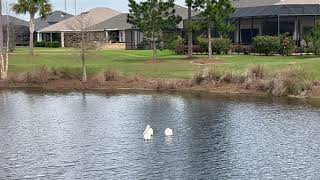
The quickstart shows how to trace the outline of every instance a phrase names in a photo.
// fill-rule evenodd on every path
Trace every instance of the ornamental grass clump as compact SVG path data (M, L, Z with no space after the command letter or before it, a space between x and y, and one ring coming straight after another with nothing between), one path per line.
M119 79L121 76L120 72L110 69L108 69L104 71L104 75L105 81L114 81L119 80Z
M248 78L257 79L261 79L265 77L266 73L264 66L265 65L256 64L254 65L252 65L248 68L247 73Z
M303 68L299 67L295 68L290 68L284 71L279 72L275 78L275 86L272 92L273 95L279 96L294 95L298 95L308 90L309 89L311 89L314 84L314 80L312 80L310 73L306 72Z
M27 72L21 73L11 78L12 82L17 83L33 83L40 84L47 83L49 80L51 72L46 66L40 66L42 67L38 67L29 72Z
M201 72L199 72L195 74L194 75L190 82L190 86L199 85L203 83L206 79L205 75L204 74L202 70Z
M221 77L223 76L223 72L219 70L215 67L213 67L208 69L207 69L205 73L205 76L208 81L220 81Z

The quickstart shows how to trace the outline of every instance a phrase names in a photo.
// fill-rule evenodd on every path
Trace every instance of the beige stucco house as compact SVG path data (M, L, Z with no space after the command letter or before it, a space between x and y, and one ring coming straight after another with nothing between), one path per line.
M102 41L106 39L106 35L104 31L103 31L98 30L90 28L98 24L114 17L120 14L121 14L121 12L108 8L101 7L99 8L95 8L86 12L84 12L76 16L74 16L47 27L44 28L37 31L38 33L38 37L39 37L43 36L40 34L54 34L59 37L61 44L62 48L69 44L71 42L65 41L67 37L71 35L72 33L82 31L88 31L92 32L93 41L97 40L98 41ZM44 39L38 38L38 41L42 41Z

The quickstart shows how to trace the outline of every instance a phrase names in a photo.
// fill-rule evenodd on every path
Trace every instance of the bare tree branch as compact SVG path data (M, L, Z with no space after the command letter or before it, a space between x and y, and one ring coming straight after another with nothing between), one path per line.
M71 46L80 48L80 55L82 63L82 82L86 82L88 81L87 77L86 64L86 57L88 54L90 50L92 50L96 49L96 45L93 40L94 38L94 32L90 31L89 30L90 25L91 23L90 22L92 18L90 15L83 13L79 15L78 15L70 26L69 28L73 31L66 34L67 36L67 40L66 40Z

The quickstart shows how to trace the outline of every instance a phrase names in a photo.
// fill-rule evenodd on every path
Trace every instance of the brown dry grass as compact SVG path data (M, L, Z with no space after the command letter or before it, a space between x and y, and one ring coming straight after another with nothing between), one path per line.
M17 85L22 87L26 84L34 86L42 86L53 89L86 89L107 88L111 89L118 88L128 88L151 89L159 91L170 91L184 89L199 89L224 91L247 92L253 93L251 92L270 94L276 96L315 94L320 94L320 81L316 81L313 75L305 71L301 68L290 68L284 71L272 74L268 74L262 65L251 66L244 74L239 74L228 71L222 71L215 68L215 67L198 72L194 76L190 81L186 80L170 80L155 78L147 78L138 76L126 77L117 71L109 69L90 77L88 83L80 83L81 73L72 71L66 68L58 70L54 69L49 69L45 66L35 69L32 71L19 74L11 77L8 86Z

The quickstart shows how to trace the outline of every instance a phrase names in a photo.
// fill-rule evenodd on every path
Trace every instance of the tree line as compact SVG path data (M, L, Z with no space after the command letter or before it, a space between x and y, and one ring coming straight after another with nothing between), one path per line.
M159 39L163 31L169 29L175 29L182 20L182 18L175 14L174 4L175 0L169 0L165 1L161 0L146 0L138 3L136 0L129 0L129 8L128 22L134 25L141 30L150 41L153 49L153 59L156 60L157 56L156 40ZM235 10L230 0L186 0L185 2L188 7L188 19L186 23L188 38L188 57L192 58L193 54L192 50L193 42L192 33L195 28L196 27L207 30L209 58L212 58L211 30L214 26L221 37L224 33L232 31L234 27L229 20L231 15ZM192 20L192 10L199 11L199 18L195 21Z

